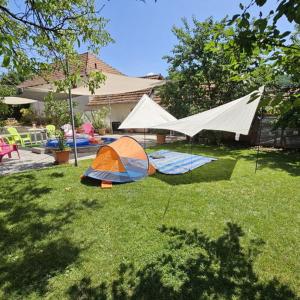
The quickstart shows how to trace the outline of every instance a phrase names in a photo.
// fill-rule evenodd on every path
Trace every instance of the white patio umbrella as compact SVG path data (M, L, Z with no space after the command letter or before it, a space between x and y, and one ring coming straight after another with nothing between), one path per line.
M16 97L4 97L3 102L4 103L10 105L18 105L29 104L37 102L37 100L30 99L26 98Z

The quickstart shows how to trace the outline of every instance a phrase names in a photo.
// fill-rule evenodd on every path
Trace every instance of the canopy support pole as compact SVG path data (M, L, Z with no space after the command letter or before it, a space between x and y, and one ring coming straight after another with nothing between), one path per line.
M108 99L109 107L109 126L111 130L112 134L113 133L112 122L112 111L111 106L110 97L106 96L106 99Z
M192 152L193 154L192 150L193 142L193 137L190 137L190 152L191 156L190 167L189 173L190 171L190 183L192 183Z
M261 107L261 111L259 119L260 124L259 125L259 130L258 141L256 157L255 172L256 174L258 167L259 158L260 150L261 136L262 126L263 114L263 110Z
M78 160L77 149L76 138L75 127L74 116L73 103L72 98L71 87L69 84L68 91L68 97L70 113L70 117L72 130L72 134L74 149L74 166L78 167ZM66 59L66 65L67 75L69 75L69 69L68 56Z

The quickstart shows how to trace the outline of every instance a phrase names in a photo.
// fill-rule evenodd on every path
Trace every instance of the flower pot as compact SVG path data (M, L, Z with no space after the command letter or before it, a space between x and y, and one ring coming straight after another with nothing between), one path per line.
M162 134L158 134L156 135L157 139L157 144L164 144L166 141L166 135Z
M102 128L98 129L98 131L99 135L105 135L106 131L106 128Z
M58 164L64 164L69 162L70 152L70 150L64 150L62 151L54 151L55 159L55 163Z

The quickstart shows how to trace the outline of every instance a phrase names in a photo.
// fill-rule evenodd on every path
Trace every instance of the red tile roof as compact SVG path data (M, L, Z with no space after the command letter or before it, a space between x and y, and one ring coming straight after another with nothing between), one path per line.
M105 105L123 103L137 103L143 95L144 94L150 95L152 90L153 89L145 89L147 90L142 90L133 92L117 94L112 95L98 96L92 96L89 101L88 106L92 106ZM158 103L162 100L161 99L157 93L152 94L152 99Z
M93 54L87 52L79 55L82 63L80 73L82 77L89 75L91 71L97 70L108 73L120 75L124 75L121 72L106 63L98 58ZM56 70L47 76L36 76L33 78L25 81L18 85L19 88L25 88L32 87L48 83L55 80L63 79L64 77L63 71L61 70ZM72 71L72 65L71 68Z

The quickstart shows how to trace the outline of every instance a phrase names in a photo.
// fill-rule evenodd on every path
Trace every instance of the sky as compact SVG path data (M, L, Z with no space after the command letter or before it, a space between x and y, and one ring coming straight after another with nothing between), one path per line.
M115 0L103 1L97 0L98 5L106 4L101 13L106 18L110 20L107 26L107 29L115 41L102 49L99 56L106 62L119 70L125 74L131 76L141 76L150 73L160 73L166 76L168 65L163 59L163 56L169 54L176 42L172 29L173 25L181 26L183 16L189 20L194 16L199 20L203 21L211 16L216 20L220 20L227 15L231 16L240 12L239 3L247 4L251 1L235 0L159 0L156 2L153 0L147 0L144 2L137 0ZM276 8L277 0L269 0L264 8L264 12ZM283 31L292 29L291 25L285 20L281 20L279 25ZM255 8L251 10L257 17L259 12L259 8ZM83 46L79 51L83 52L87 50Z
M109 20L109 22L106 28L115 42L103 47L100 52L99 57L106 62L119 70L123 73L130 76L142 76L151 73L167 75L168 66L163 56L170 54L171 50L177 42L172 30L172 26L182 26L182 18L187 18L190 22L193 16L202 21L212 16L216 20L223 19L226 15L231 16L240 12L239 3L241 2L246 5L250 3L250 0L157 0L157 3L153 0L95 0L99 8L105 5L101 12L102 16ZM14 0L9 0L9 7L15 10L24 10L24 1ZM292 26L287 20L281 19L278 24L281 31L293 30ZM275 9L278 3L277 0L268 0L266 4L262 10L268 13L271 9ZM252 16L258 16L260 9L256 7L250 10ZM81 45L77 52L82 53L87 51L86 45Z

